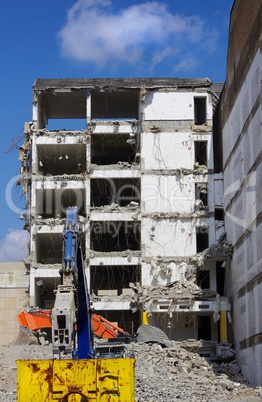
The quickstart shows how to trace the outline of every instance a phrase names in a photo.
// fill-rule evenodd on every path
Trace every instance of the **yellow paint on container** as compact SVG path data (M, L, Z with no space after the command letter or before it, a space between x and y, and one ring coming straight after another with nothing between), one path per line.
M135 359L131 358L118 358L114 359L62 360L17 360L18 372L17 402L51 402L55 401L66 402L80 402L84 401L111 402L134 402L135 398L134 393Z

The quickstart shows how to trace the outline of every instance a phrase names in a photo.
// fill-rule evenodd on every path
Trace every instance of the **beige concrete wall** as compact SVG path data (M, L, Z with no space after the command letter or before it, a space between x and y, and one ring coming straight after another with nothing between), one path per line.
M0 321L0 345L4 345L9 343L16 339L19 332L19 324L17 319L17 315L23 308L26 303L28 298L23 288L19 289L14 288L10 289L6 288L7 289L0 288L0 304L1 308Z
M5 345L15 340L19 332L19 326L17 318L17 314L25 308L28 302L28 296L26 292L29 282L29 276L25 274L25 268L23 262L1 262L0 265L0 345Z

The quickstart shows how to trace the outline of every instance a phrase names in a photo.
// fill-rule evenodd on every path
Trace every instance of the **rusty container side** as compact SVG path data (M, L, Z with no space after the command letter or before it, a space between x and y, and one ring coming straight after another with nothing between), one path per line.
M134 402L134 372L135 360L131 358L119 358L115 359L62 360L17 360L18 371L17 402L53 402L58 401L79 402L83 400L105 402Z

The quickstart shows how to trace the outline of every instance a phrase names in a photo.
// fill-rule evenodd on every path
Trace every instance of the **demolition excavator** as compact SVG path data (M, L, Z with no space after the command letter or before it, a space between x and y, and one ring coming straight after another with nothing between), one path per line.
M94 343L93 319L90 303L90 299L84 267L82 248L83 232L82 226L79 222L77 207L68 207L66 213L66 221L63 233L63 260L61 272L61 284L57 287L54 307L51 312L51 324L53 359L43 360L17 360L18 378L17 398L18 402L51 402L55 401L66 402L104 401L109 402L134 402L134 373L135 359L127 355L124 344L120 342L108 342L95 348ZM115 334L121 333L121 329L112 328ZM50 318L46 312L47 323ZM106 327L104 322L102 328Z
M30 335L34 335L39 341L39 344L46 343L50 343L50 337L49 333L52 328L52 310L48 309L31 308L30 310L20 312L17 316L21 329ZM132 336L127 332L113 323L103 317L103 316L93 313L92 316L92 328L93 334L98 338L103 339L118 340L115 338L120 338L126 342L132 339Z

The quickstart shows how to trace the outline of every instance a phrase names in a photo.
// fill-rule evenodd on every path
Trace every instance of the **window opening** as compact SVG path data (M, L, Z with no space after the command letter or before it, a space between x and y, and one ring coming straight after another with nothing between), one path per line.
M226 271L223 264L225 263L222 261L217 261L216 264L216 278L217 288L217 292L220 296L224 296L225 290L225 275Z
M196 141L194 142L195 158L195 163L199 164L200 165L207 165L207 141Z
M37 277L39 278L35 278L35 305L40 307L39 308L49 309L53 308L55 300L55 295L54 291L58 285L62 282L61 281L60 277Z
M200 226L198 227L197 228L196 239L197 253L201 252L206 249L207 249L209 245L209 241L208 228L207 226Z
M195 198L196 200L200 200L201 202L199 206L199 209L201 209L201 207L205 207L208 206L208 198L207 183L196 183L195 186Z
M73 91L69 90L65 92L58 91L46 91L38 95L38 128L41 129L46 127L49 130L62 130L60 129L73 130L86 129L86 95L80 91Z
M35 257L36 263L51 265L52 264L62 264L62 257L63 253L62 252L63 244L62 233L37 233L35 237L35 248L36 252ZM83 238L82 249L85 255L85 246L84 248L85 242Z
M107 205L114 203L121 207L124 207L130 204L131 201L135 202L140 203L140 179L91 179L91 207L99 207Z
M211 317L206 315L207 316L198 316L198 340L202 339L203 340L211 340Z
M36 262L43 264L61 264L62 258L62 233L37 233L36 236Z
M81 144L50 144L46 145L37 145L37 157L38 161L37 166L37 173L45 176L50 175L77 174L83 174L86 170L86 149L85 145Z
M79 215L85 216L86 211L85 198L85 193L83 189L73 189L66 188L62 189L36 189L36 216L41 215L42 219L55 218L61 219L66 217L66 208L75 205L77 206L79 211Z
M111 92L108 91L104 92L92 92L91 97L91 119L114 120L129 120L138 119L139 101L139 91L113 91Z
M222 209L216 208L215 211L215 220L218 220L223 221L224 219L224 210Z
M210 272L207 270L200 270L197 277L197 285L201 287L201 289L210 289Z
M194 97L194 113L195 125L201 125L206 123L207 119L206 100L208 98L204 97Z
M95 251L105 252L116 251L123 251L128 249L133 250L140 250L140 222L122 221L91 221L91 249Z
M137 163L138 161L136 157L139 147L138 139L138 135L135 135L134 140L134 144L129 142L131 136L127 134L117 135L105 135L100 134L96 135L92 135L91 140L91 164L103 165L118 164L122 162L133 163Z
M127 265L129 266L92 266L90 269L90 287L93 294L98 295L98 290L105 290L112 289L117 290L117 294L119 295L123 294L123 289L127 289L131 291L129 287L130 282L135 283L140 282L141 278L141 266Z

